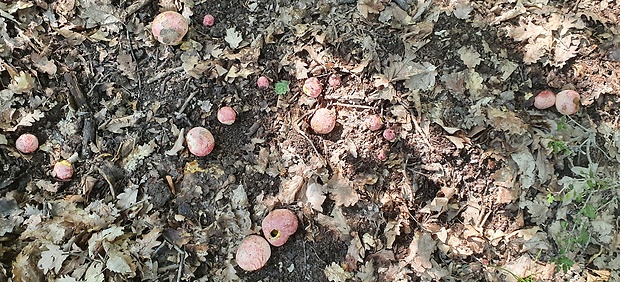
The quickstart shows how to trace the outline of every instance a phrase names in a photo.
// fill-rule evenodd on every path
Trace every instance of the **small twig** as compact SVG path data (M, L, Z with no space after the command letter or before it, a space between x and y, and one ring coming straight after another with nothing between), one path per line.
M136 68L138 67L138 62L134 52L133 45L131 44L132 40L130 33L127 27L125 27L126 32L126 36L128 41L130 53L135 63ZM140 72L136 69L135 74L136 74L136 78L138 83L138 97L140 97L142 92L142 89Z
M160 79L173 73L175 73L183 70L183 67L181 66L174 68L166 70L167 71L160 72L154 76L147 80L147 84L150 84Z
M111 74L112 73L107 73L106 75L102 76L95 82L87 93L86 96L90 96L99 83L104 79L108 78Z
M371 106L359 105L343 103L337 102L338 103L334 103L333 105L345 107L357 108L370 109L375 110L378 108Z
M136 12L140 9L145 6L153 0L140 0L135 3L134 3L125 9L124 10L121 16L121 17L123 20L125 19L132 14Z
M177 114L182 114L188 105L190 101L194 98L197 92L198 91L194 91L192 92L191 92L187 99L186 99L184 103L179 110Z

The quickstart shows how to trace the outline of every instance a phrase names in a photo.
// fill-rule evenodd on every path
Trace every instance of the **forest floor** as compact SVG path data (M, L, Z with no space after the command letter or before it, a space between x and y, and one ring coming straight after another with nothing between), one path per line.
M219 1L195 0L19 0L0 3L0 281L589 281L620 281L619 197L620 193L620 2L608 0L553 1L549 0L242 0ZM251 272L240 269L234 256L239 245L250 234L262 235L261 220L274 208L287 208L297 215L300 227L284 246L271 247L271 256L264 268ZM181 44L172 46L159 43L150 31L153 18L163 10L176 10L189 20L189 31ZM542 90L576 90L580 96L578 113L564 116L554 107L542 110L533 107L534 97ZM205 157L189 154L184 135L195 126L206 127L215 137L215 149ZM336 128L328 134L315 134L309 121L319 107L336 113ZM38 150L27 155L15 149L16 139L26 132L39 138ZM60 180L51 173L55 163L67 159L75 170L71 179ZM318 78L324 90L316 99L305 94L302 87L309 76ZM238 115L233 125L224 125L215 118L221 106L231 106ZM366 120L378 114L384 127L369 131ZM256 85L260 75L269 78L270 86L264 90ZM203 26L203 16L213 14L215 25ZM395 140L386 140L384 130L394 130ZM341 79L339 86L328 82L335 76Z

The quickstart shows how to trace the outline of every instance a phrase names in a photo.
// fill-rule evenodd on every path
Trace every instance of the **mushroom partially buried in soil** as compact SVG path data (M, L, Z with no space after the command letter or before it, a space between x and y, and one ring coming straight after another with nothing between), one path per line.
M271 255L271 251L269 243L262 237L255 235L251 235L245 238L238 248L236 254L236 261L240 268L247 271L254 271L259 269L265 266Z
M310 125L314 132L318 134L327 134L331 132L334 128L336 124L336 114L332 111L328 109L324 108L319 108L314 114L310 121Z
M534 99L534 106L538 109L546 109L551 107L555 104L556 100L556 96L555 95L552 91L548 90L544 90L539 93Z
M160 43L168 45L178 45L182 40L185 35L188 31L188 20L182 15L174 11L166 11L161 13L155 17L152 23L152 32L154 36Z
M274 246L281 246L286 243L289 237L295 233L298 227L298 220L296 215L291 211L287 209L275 209L268 214L262 221L262 231L268 242Z
M555 103L557 111L564 115L571 115L576 113L579 109L580 97L579 93L573 90L563 90L556 95Z
M197 156L205 156L211 153L214 147L214 138L210 131L202 127L194 127L187 133L186 140L189 151L193 154Z

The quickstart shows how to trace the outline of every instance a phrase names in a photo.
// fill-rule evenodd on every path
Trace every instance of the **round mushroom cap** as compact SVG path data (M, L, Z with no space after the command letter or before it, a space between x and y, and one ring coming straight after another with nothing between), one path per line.
M194 127L187 133L186 140L189 151L193 154L197 156L205 156L212 152L214 145L214 138L210 131L205 128L201 127Z
M334 128L336 124L336 116L334 112L325 108L322 108L317 110L313 116L310 121L311 128L313 129L315 133L320 134L327 134L331 132Z
M251 235L245 238L238 248L236 254L236 261L240 268L247 271L254 271L259 269L265 266L270 257L271 253L270 245L264 238L257 235Z
M38 138L34 135L29 133L25 133L25 134L20 135L16 141L15 144L16 149L18 150L22 153L27 154L31 153L37 150L39 146Z
M268 214L262 221L262 230L264 235L269 243L275 246L281 246L286 243L289 237L295 233L298 227L298 220L296 215L291 211L287 209L275 209Z
M538 109L546 109L551 107L555 104L556 100L556 96L555 95L552 91L548 90L544 90L539 93L539 94L535 96L534 101L534 106Z
M188 31L188 20L182 15L177 12L173 11L165 11L156 16L153 21L152 26L152 32L155 38L161 43L167 45L178 45L182 40L185 35Z
M571 115L576 113L579 109L580 97L579 93L573 90L563 90L556 95L556 99L555 103L557 111L564 115Z

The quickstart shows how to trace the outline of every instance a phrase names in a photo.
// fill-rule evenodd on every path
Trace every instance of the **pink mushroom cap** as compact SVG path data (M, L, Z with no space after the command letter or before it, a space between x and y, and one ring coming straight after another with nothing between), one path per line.
M316 98L321 94L322 90L322 86L318 78L314 77L307 78L303 86L303 92L307 95L311 97Z
M296 215L291 211L287 209L275 209L268 214L262 221L262 231L268 242L274 246L281 246L286 243L289 237L295 233L298 227L298 220Z
M219 120L222 124L229 125L230 125L234 123L236 119L236 113L234 109L228 106L224 106L218 110L217 116L218 122Z
M556 100L556 96L555 95L552 91L548 90L544 90L539 93L539 94L535 96L534 101L534 106L538 109L546 109L551 107L555 104Z
M20 135L16 141L15 144L16 149L18 150L22 153L27 154L31 153L37 150L39 146L38 138L34 135L29 133L25 133L25 134Z
M340 86L341 82L341 76L337 74L333 74L329 76L328 81L329 86L334 87L334 88Z
M193 154L197 156L205 156L212 152L214 145L214 138L210 131L202 127L194 127L187 133L186 140L189 151Z
M174 11L165 11L156 16L153 21L152 26L152 32L155 38L161 43L167 45L176 45L180 43L185 35L188 31L188 20L182 15Z
M71 163L65 160L61 160L63 161L60 161L55 164L52 172L54 177L55 177L61 180L66 180L70 179L73 175L74 171L73 167Z
M213 26L214 24L215 19L213 18L215 17L210 14L208 14L204 16L203 21L203 25L209 27Z
M564 115L570 115L574 114L579 110L580 98L579 93L573 90L563 90L556 95L555 105L558 112Z
M395 140L396 138L396 134L394 130L389 128L383 132L383 136L386 140L391 141Z
M262 89L268 88L270 83L267 77L263 76L260 76L257 81L257 86Z
M313 116L310 121L311 128L313 129L315 133L320 134L327 134L331 132L334 128L336 124L336 116L334 112L325 108L322 108L317 110Z
M246 271L254 271L259 269L265 266L271 255L271 248L268 242L264 238L257 235L250 235L242 241L238 248L236 252L236 260L239 267Z
M365 123L369 130L374 131L380 130L383 126L383 123L381 119L378 115L370 115L365 119Z

